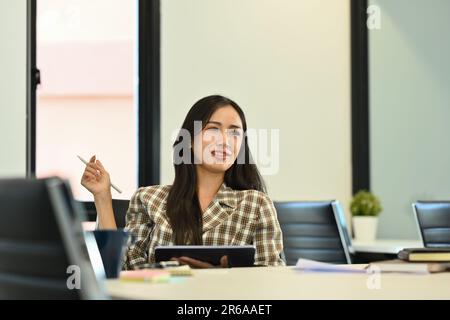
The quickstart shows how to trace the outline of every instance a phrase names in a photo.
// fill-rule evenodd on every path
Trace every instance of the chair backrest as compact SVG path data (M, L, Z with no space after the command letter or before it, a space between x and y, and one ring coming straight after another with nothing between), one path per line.
M95 240L87 249L81 227L81 222L76 218L77 212L68 208L67 202L71 196L65 183L58 179L33 180L23 179L0 180L0 299L67 299L102 298L103 296L94 271L89 259L91 252L89 248L96 247ZM79 268L79 273L81 284L80 290L74 290L68 286L69 276L77 270L71 267ZM72 283L76 286L76 278Z
M413 204L413 209L420 232L423 243L425 247L450 247L450 201L420 201Z
M124 228L126 223L126 215L129 205L130 201L128 200L113 199L112 202L113 208L116 224L118 228ZM93 202L79 202L84 208L87 214L89 221L95 221L97 215L95 205Z
M128 210L130 202L129 200L122 200L114 199L113 202L113 207L116 223L118 228L124 228L126 223L126 214Z
M347 264L351 263L350 253L351 241L346 227L344 214L341 207L337 201L323 201L319 202L274 202L278 217L283 234L284 250L286 261L288 265L295 265L299 258L309 259L324 262L338 264Z

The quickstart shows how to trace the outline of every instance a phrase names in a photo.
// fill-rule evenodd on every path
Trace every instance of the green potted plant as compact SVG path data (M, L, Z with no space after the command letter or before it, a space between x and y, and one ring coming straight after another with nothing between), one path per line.
M350 205L350 209L352 216L353 228L356 241L371 241L375 240L376 236L378 221L378 217L382 210L382 207L379 199L373 193L363 190L355 194Z

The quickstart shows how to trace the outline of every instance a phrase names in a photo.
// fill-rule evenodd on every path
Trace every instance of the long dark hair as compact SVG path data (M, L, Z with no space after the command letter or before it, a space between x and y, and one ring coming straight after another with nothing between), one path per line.
M188 161L176 162L175 157L183 157L182 151L174 155L175 178L172 186L168 195L166 211L173 231L175 245L202 245L202 214L197 193L197 176L195 167L193 150L189 149L191 154ZM181 143L183 143L183 136L182 131L186 131L190 133L190 137L194 137L199 132L194 132L194 122L201 121L203 127L208 123L211 117L216 110L222 107L231 106L236 110L239 115L243 125L244 137L236 160L230 168L225 173L224 181L227 186L235 190L257 190L262 192L266 192L265 184L251 156L246 133L247 131L247 125L243 111L234 101L225 97L218 95L215 95L206 97L195 103L187 115L179 134L173 146L175 148ZM245 161L236 161L239 159L245 159Z

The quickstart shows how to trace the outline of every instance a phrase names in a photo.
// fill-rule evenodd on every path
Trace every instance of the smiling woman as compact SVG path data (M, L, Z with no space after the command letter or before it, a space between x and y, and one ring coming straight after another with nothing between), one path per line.
M252 244L256 247L255 265L285 265L280 256L283 249L282 234L274 206L265 191L265 185L251 156L246 134L247 125L244 113L237 103L223 96L215 95L201 99L193 106L187 115L174 145L174 156L175 178L171 186L152 186L138 189L131 200L126 219L126 227L136 238L136 242L128 249L124 269L136 269L145 264L154 262L154 251L157 246L183 245L236 246ZM116 229L111 199L109 174L98 160L92 157L82 177L82 183L94 196L101 229ZM180 256L178 260L193 267L205 268L214 267L207 263ZM227 260L224 256L220 266L227 267Z

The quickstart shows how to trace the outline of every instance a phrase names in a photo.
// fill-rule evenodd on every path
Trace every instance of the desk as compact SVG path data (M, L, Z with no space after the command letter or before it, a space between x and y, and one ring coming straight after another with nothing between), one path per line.
M306 273L297 271L290 267L264 267L262 268L246 268L224 269L194 270L194 276L182 279L182 281L177 283L155 284L130 282L122 282L118 280L108 280L106 284L108 293L114 298L132 299L177 300L289 300L314 299L342 299L346 300L361 299L450 299L450 273L444 273L428 275L384 274L379 275L381 290L369 289L367 285L373 275L363 274L321 273ZM358 269L364 266L353 266Z
M368 242L361 241L357 241L353 240L352 242L352 246L355 252L373 253L390 254L396 254L400 251L405 248L419 248L423 247L423 243L418 240L401 240L381 239L376 240Z
M352 245L354 252L353 258L352 259L353 263L369 263L374 261L378 261L396 259L398 252L405 248L412 248L423 247L422 242L417 240L404 240L380 239L376 239L378 240L368 242L358 241L353 240Z

